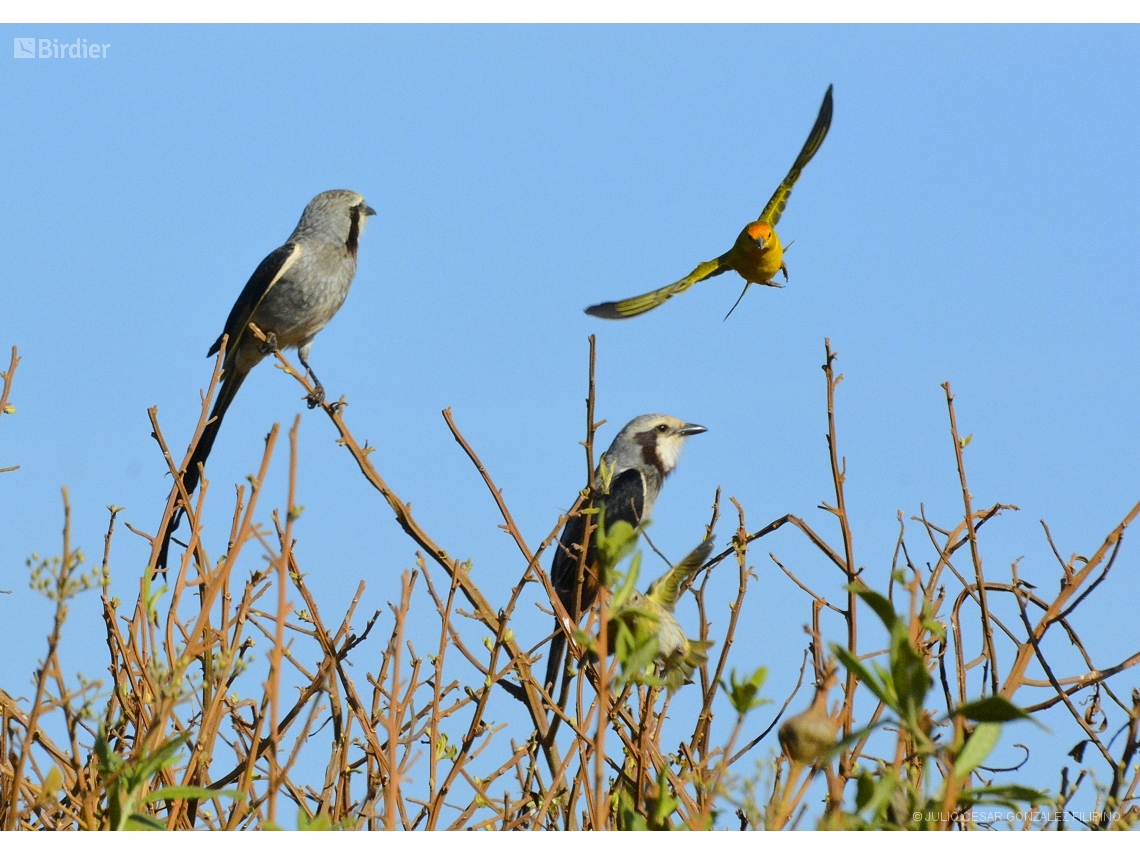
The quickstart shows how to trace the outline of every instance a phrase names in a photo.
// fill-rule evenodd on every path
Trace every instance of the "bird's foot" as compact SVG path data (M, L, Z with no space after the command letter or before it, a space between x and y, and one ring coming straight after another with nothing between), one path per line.
M779 288L781 289L786 286L773 280L769 280L759 284L762 284L769 287Z
M276 334L271 331L266 334L265 340L260 346L260 351L263 355L267 355L276 351L279 349Z
M789 278L787 269L786 264L782 263L780 269L783 275L786 282L790 281Z
M305 399L309 409L313 409L324 403L325 399L325 391L321 383L317 381L313 391L307 395Z
M346 407L348 403L342 395L338 401L332 402L327 405L330 412L335 414L345 407Z

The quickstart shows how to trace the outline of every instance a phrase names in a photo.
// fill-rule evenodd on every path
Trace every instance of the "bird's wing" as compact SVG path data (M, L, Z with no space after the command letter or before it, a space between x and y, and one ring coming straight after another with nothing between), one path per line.
M674 610L681 587L690 576L696 573L708 557L713 547L713 539L706 538L679 563L651 585L646 596L671 612Z
M587 314L601 318L618 320L642 314L660 305L672 297L683 292L696 283L722 273L731 268L725 261L725 256L702 263L683 279L643 295L616 302L608 302L592 306L584 310Z
M777 189L759 216L758 220L774 227L778 222L792 191L793 186L800 176L802 170L813 157L822 144L829 130L833 112L832 85L826 92L816 121L802 149L784 180Z
M646 488L644 477L638 469L627 469L619 474L612 480L609 491L604 498L604 524L607 530L617 521L624 521L636 528L642 521Z
M586 516L580 514L569 519L564 526L551 566L550 577L553 585L560 594L573 592L576 578L580 552L586 527ZM591 550L587 547L587 563L589 563Z
M294 242L289 242L269 254L258 266L246 284L231 310L225 324L223 334L229 336L227 354L236 352L239 339L246 329L257 308L266 295L287 272L295 265L302 254L301 244ZM221 335L208 352L209 357L219 352L221 344Z

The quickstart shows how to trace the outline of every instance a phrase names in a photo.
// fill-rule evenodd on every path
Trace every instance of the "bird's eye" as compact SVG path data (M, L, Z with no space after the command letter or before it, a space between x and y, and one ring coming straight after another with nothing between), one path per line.
M663 423L657 426L658 433L663 434L668 431L668 426Z

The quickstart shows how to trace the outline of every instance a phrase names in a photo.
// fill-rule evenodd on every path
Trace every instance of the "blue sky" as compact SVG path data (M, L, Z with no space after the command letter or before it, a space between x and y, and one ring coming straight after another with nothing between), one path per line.
M335 186L358 190L378 212L362 239L358 275L344 309L316 340L311 361L332 397L347 396L349 427L377 448L372 461L449 552L470 559L491 600L503 603L523 569L486 490L439 417L446 406L481 456L533 547L547 534L585 481L582 449L588 334L597 333L599 444L637 414L663 411L710 428L691 440L657 507L651 535L666 555L680 556L698 541L716 488L742 501L751 529L793 512L837 543L839 534L817 504L831 498L822 371L825 336L839 353L838 421L858 562L884 587L901 510L952 525L962 511L941 383L952 382L975 502L1018 504L982 540L988 575L1003 578L1018 557L1021 575L1051 593L1059 575L1038 521L1047 521L1062 555L1091 553L1138 499L1135 232L1140 195L1139 30L1108 27L699 26L443 27L4 25L4 36L109 43L106 59L0 60L0 234L0 349L20 347L13 415L0 418L0 474L0 590L0 625L29 642L0 656L0 685L13 692L26 685L50 626L49 605L26 590L26 557L59 552L60 486L70 488L74 542L98 558L110 503L125 507L121 519L153 533L170 486L145 413L153 405L172 448L185 449L213 363L204 358L250 272L288 236L309 198ZM256 468L267 429L302 412L297 555L329 615L347 605L361 577L369 583L363 615L393 599L415 553L379 496L361 479L324 416L303 410L297 385L264 362L242 388L208 463L215 499L207 521L212 555L224 552L230 487ZM614 324L585 316L585 305L649 291L728 249L741 227L757 215L799 151L828 83L836 86L832 132L797 186L780 225L792 281L785 290L753 289L725 323L740 284L731 274L706 282L645 317ZM748 619L755 640L737 648L738 666L771 665L770 696L782 698L794 682L810 603L765 557L770 550L818 590L840 597L840 578L792 531L761 541ZM1082 608L1093 656L1107 666L1135 652L1135 551L1126 543L1113 575ZM145 542L119 526L110 561L120 597L129 598L148 554ZM101 631L94 594L73 609L66 651L79 671ZM528 604L518 631L538 641L549 620ZM267 490L284 502L286 459L280 451Z

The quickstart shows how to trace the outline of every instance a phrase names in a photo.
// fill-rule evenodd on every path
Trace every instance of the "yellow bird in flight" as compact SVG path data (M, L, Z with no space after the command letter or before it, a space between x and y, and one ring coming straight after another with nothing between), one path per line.
M618 320L636 316L655 308L696 283L734 269L746 282L745 288L729 313L735 309L752 283L776 287L784 287L772 280L776 273L782 271L787 281L787 269L783 261L783 248L774 228L785 208L793 187L804 168L821 146L829 130L833 111L832 86L828 86L816 121L803 147L787 175L775 192L756 221L748 224L741 232L730 250L716 259L702 263L683 279L648 293L621 301L601 303L587 308L586 313L600 318Z

